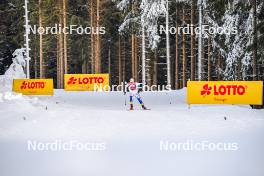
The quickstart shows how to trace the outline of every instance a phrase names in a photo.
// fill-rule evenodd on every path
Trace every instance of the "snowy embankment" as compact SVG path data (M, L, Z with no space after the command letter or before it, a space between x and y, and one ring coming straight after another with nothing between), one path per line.
M72 175L85 176L89 175L98 176L130 176L134 175L143 176L179 175L190 176L221 176L234 176L249 175L260 176L264 175L264 170L261 166L264 161L263 141L264 135L264 110L252 110L248 105L193 105L189 107L185 102L185 89L177 91L153 93L149 92L143 93L143 100L150 111L142 111L138 105L135 111L128 111L125 105L125 97L122 92L66 92L57 89L53 97L30 97L20 96L15 99L5 98L0 104L0 176L6 176L61 175L68 176ZM27 150L27 140L49 141L58 140L68 141L72 140L85 141L100 141L106 143L106 150L101 152L73 151L59 151L33 152ZM183 142L187 140L199 141L206 140L212 142L234 142L239 144L239 151L174 151L160 152L160 141L166 141Z
M12 91L12 88L13 78L9 76L4 75L0 75L0 93L3 93Z
M12 88L13 78L9 76L4 75L0 75L0 102L2 102L6 100L15 100L23 98L21 94L16 94L12 92Z

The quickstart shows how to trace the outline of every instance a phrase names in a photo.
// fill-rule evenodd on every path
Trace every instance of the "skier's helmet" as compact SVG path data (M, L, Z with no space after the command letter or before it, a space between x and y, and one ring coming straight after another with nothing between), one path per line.
M132 78L130 78L130 82L134 82L134 79Z

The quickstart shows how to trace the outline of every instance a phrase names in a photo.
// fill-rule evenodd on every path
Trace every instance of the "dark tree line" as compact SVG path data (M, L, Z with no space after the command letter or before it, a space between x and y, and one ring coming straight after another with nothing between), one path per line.
M123 23L128 12L120 11L117 7L117 2L108 0L29 0L30 24L44 27L59 24L63 26L75 25L80 26L105 27L106 33L102 35L98 34L80 35L76 34L68 35L64 34L48 35L30 34L31 78L54 78L56 87L63 88L63 73L110 73L111 84L120 84L123 80L127 81L130 77L134 77L137 81L141 81L142 73L142 35L141 26L136 22L131 23L126 30L118 31L119 27ZM223 20L228 15L232 18L237 19L239 34L230 37L219 35L208 35L203 37L202 64L202 80L264 80L264 35L264 7L263 2L253 0L249 3L245 3L241 0L237 5L227 0L217 0L209 1L203 9L203 23L212 26L216 23L220 26L226 24ZM4 73L12 62L12 54L15 49L23 47L24 43L24 17L23 0L1 0L0 5L0 75ZM187 80L197 80L198 46L198 39L196 35L170 34L171 81L173 88L181 88L186 86ZM157 84L162 85L166 84L166 35L162 32L160 41L155 49L148 47L149 42L146 38L146 84ZM191 24L198 25L198 15L197 0L193 0L185 2L169 2L169 18L170 26L177 27ZM134 16L140 16L139 1L134 1L129 7L133 12ZM165 19L162 15L158 20L158 24L165 26ZM233 57L232 53L240 53Z

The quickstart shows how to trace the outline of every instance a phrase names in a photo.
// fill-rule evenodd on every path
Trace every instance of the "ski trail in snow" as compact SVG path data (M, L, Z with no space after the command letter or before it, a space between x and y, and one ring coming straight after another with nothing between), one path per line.
M249 106L217 105L193 105L189 108L185 103L185 90L174 91L167 94L163 92L157 93L144 92L142 96L147 107L152 109L148 111L144 111L135 103L136 110L127 112L124 108L124 97L122 92L99 93L89 92L66 92L56 89L54 97L43 97L31 98L25 97L15 100L5 100L0 103L0 164L1 176L10 176L25 175L29 176L60 175L69 176L74 175L83 176L92 175L105 176L130 176L134 175L145 176L175 175L176 174L190 176L200 175L207 176L222 176L247 175L262 176L264 172L260 164L264 162L263 156L264 110L251 110ZM52 141L56 140L69 141L73 140L90 142L94 141L105 142L107 147L106 151L96 152L63 151L59 152L28 152L26 148L28 139L40 141ZM199 142L205 140L211 142L237 142L240 147L238 151L220 152L212 152L208 151L202 152L189 151L179 152L160 152L160 141L167 141L184 142L188 140Z

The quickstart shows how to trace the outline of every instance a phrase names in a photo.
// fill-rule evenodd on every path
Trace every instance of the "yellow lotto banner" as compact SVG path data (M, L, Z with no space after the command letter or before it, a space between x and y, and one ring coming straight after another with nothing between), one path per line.
M262 105L263 95L263 85L262 81L188 81L187 86L187 103L190 104L245 104Z
M53 95L54 91L53 83L53 79L14 79L13 82L13 91L18 93L22 93L24 95Z
M67 91L86 91L103 90L107 91L109 88L109 74L65 74L64 77L64 89Z

